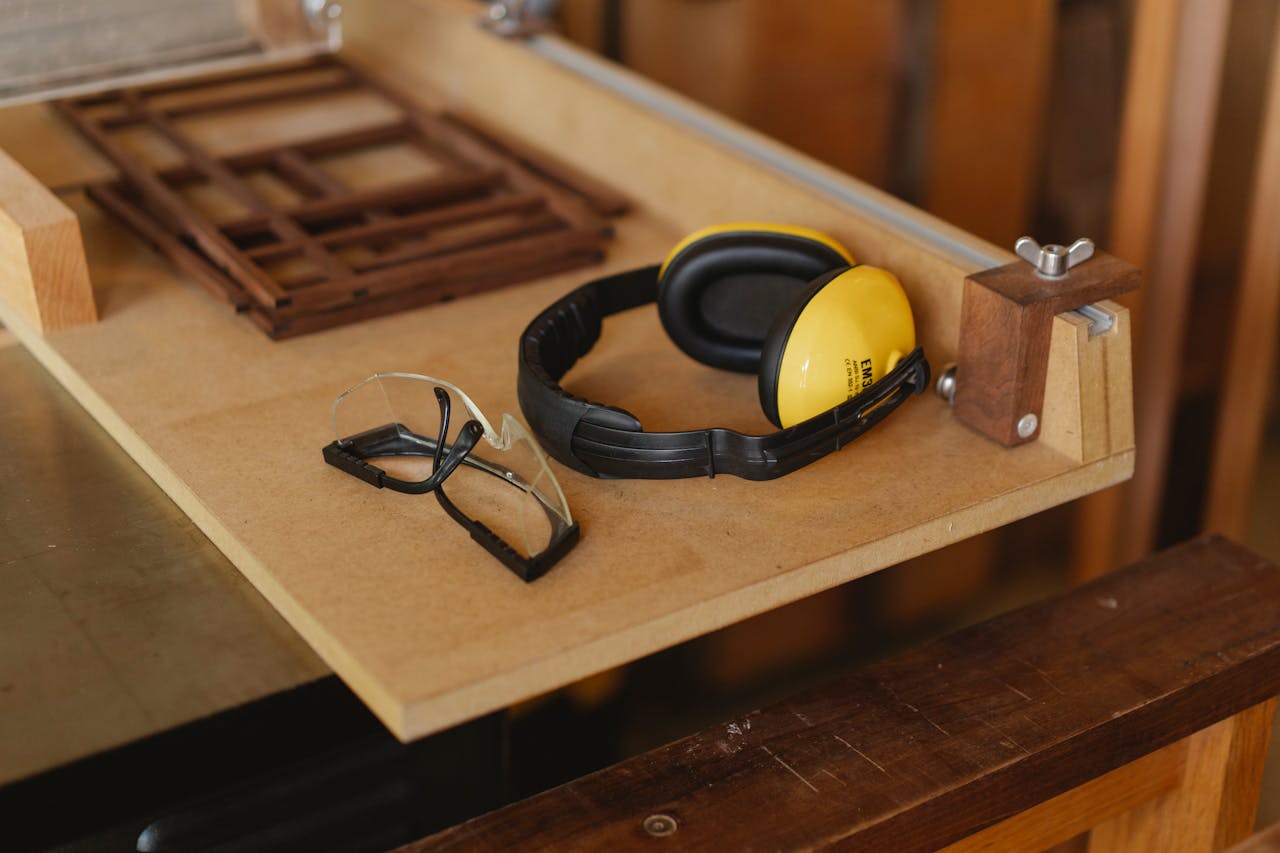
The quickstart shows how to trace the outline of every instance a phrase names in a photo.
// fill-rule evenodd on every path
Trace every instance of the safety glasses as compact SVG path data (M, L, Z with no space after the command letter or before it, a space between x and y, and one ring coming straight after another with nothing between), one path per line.
M542 450L518 421L504 412L499 433L469 397L452 383L416 373L377 373L339 395L331 407L335 440L323 449L324 461L374 486L414 495L432 492L446 513L469 532L472 538L526 582L544 575L579 539L579 527L572 519L559 483L550 470ZM453 417L455 401L465 410L465 417Z

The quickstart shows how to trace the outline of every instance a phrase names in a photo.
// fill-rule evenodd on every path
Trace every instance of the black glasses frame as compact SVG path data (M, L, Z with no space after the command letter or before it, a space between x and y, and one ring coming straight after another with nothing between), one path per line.
M513 472L471 453L485 430L476 419L468 419L451 446L446 440L451 416L451 397L445 389L436 386L434 390L440 409L440 433L433 439L421 435L398 423L387 424L332 442L322 449L326 463L374 486L408 494L433 493L448 516L467 530L472 539L524 581L530 582L546 574L579 541L580 529L576 521L566 524L553 509L538 501L551 522L553 533L548 546L539 553L525 557L480 521L467 516L448 497L443 487L444 482L462 463L490 475L515 488L521 488L522 480ZM366 460L391 456L432 457L432 475L420 481L410 481L395 477Z

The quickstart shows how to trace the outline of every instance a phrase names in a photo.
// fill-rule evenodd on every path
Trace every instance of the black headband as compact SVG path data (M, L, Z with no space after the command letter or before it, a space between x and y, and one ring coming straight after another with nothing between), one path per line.
M674 432L646 432L632 413L569 394L557 384L571 366L591 349L600 337L602 318L655 301L659 268L655 265L595 280L569 293L532 321L520 338L517 394L525 418L547 452L562 464L595 477L665 479L728 474L752 480L765 480L785 475L843 447L880 421L912 394L922 393L929 383L930 368L920 348L898 362L894 369L860 394L799 424L765 435L749 435L721 428Z

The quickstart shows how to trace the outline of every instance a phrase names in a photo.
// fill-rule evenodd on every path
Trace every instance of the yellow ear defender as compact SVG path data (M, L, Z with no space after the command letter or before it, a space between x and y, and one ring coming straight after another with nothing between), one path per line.
M912 312L899 281L886 271L856 264L849 252L830 236L807 228L761 223L731 223L697 231L679 243L662 263L615 273L587 282L560 298L532 320L520 337L517 386L522 412L549 455L573 469L593 477L667 479L725 474L752 480L780 478L848 445L929 385L929 364L916 342ZM605 318L656 302L663 326L683 352L714 367L757 374L763 411L780 430L759 436L716 426L689 430L649 432L631 411L566 392L559 382L600 340Z
M783 429L804 421L855 396L889 372L915 345L914 319L906 294L896 277L882 269L856 264L850 253L829 235L803 227L762 223L729 223L696 231L677 244L660 268L657 295L660 318L671 339L690 356L715 367L758 374L761 405L768 419Z

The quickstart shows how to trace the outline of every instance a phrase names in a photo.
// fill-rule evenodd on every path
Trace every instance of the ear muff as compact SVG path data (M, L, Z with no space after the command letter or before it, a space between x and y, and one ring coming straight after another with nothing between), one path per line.
M660 269L657 294L660 319L669 336L686 354L710 366L741 372L757 372L762 349L774 319L807 290L808 283L825 272L852 264L851 255L831 237L808 228L756 223L731 223L697 231L675 247Z
M915 348L914 320L907 297L897 278L883 269L861 265L829 271L812 281L776 319L763 346L759 375L759 390L762 409L771 422L784 429L851 399L889 372L899 360Z

